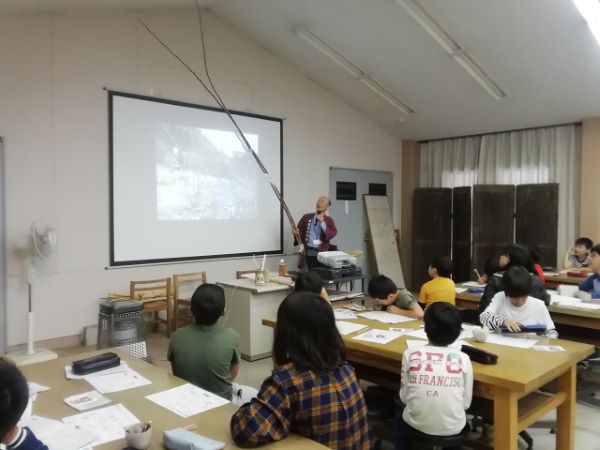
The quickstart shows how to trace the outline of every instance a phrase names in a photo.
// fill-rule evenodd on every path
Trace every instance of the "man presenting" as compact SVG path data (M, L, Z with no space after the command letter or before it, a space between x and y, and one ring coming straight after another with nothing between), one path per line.
M334 220L325 214L331 205L331 201L327 196L322 196L317 200L316 207L316 213L309 213L304 215L300 220L297 229L293 231L297 241L301 241L304 247L302 253L306 261L307 266L310 269L317 265L317 253L329 250L331 239L336 236L337 232Z

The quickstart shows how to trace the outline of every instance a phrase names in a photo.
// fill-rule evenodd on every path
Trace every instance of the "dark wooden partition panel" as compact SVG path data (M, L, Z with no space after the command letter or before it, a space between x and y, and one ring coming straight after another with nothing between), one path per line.
M516 242L526 244L535 244L542 250L542 266L557 266L557 245L559 186L556 182L548 184L537 184L517 185L516 190Z
M428 280L427 269L433 258L438 255L450 255L451 249L451 222L452 200L452 188L420 188L414 190L413 203L413 226L414 236L413 259L413 274L410 289L418 291L421 285Z
M515 185L474 185L473 190L473 265L482 272L486 260L491 257L499 256L504 246L508 243L514 242L514 217Z
M453 226L452 247L453 271L453 279L457 282L464 281L472 279L471 248L471 187L461 187L453 189L453 197L452 222Z

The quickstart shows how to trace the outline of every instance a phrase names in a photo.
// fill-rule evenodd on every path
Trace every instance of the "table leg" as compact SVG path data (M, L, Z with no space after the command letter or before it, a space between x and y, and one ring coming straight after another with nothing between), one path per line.
M518 450L518 433L517 429L518 415L518 401L516 393L505 388L495 387L494 390L494 448L505 450Z
M573 366L557 379L557 385L558 391L566 393L566 400L557 409L557 423L556 446L556 450L570 450L574 449L574 440L575 432L574 432L576 408L576 366Z

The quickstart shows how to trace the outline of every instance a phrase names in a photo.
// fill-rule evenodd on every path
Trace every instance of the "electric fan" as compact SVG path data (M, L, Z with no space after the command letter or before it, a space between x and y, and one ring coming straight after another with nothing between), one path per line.
M56 231L48 224L44 220L38 219L33 222L30 229L31 247L31 255L25 260L25 266L27 278L28 294L28 322L27 347L25 352L17 352L6 355L18 365L25 365L49 360L57 358L57 354L47 349L40 348L34 349L34 318L32 296L32 289L36 276L36 265L38 260L49 261L56 253L58 242Z

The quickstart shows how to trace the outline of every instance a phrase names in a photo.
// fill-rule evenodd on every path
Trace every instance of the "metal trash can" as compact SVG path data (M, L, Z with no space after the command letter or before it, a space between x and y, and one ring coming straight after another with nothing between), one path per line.
M144 307L142 302L127 300L120 300L110 302L106 301L101 303L99 307L98 324L98 333L97 348L100 349L111 347L115 347L123 350L135 357L144 359L147 358L146 339L146 329L143 312Z

